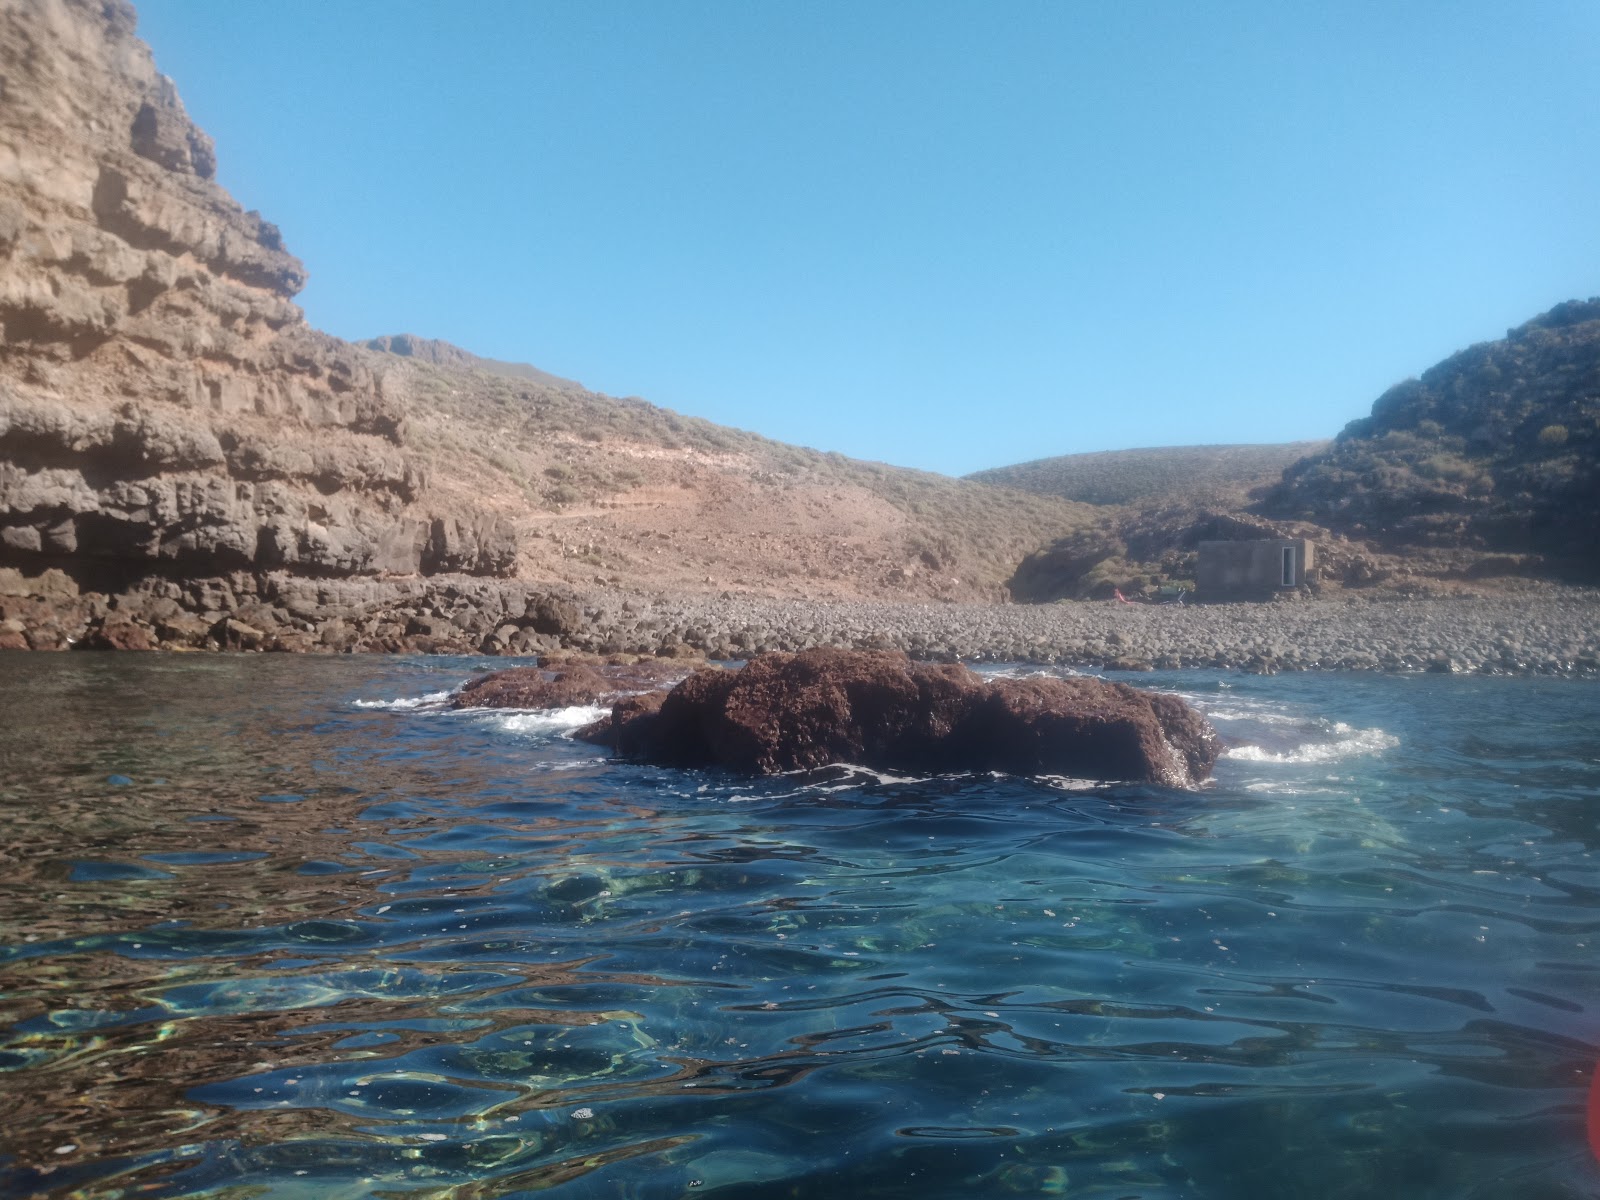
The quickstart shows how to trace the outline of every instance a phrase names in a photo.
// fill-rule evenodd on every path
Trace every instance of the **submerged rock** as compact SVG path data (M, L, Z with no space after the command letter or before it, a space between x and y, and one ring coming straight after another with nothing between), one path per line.
M627 757L670 767L722 766L761 775L844 762L876 768L918 771L987 770L1191 787L1207 778L1220 748L1210 723L1179 699L1093 678L1041 678L985 680L961 665L914 662L902 652L817 649L759 656L738 671L699 670L665 694L626 698L607 717L577 733L584 740L610 746Z
M542 659L540 666L511 668L489 673L468 682L451 700L455 708L501 707L525 709L546 709L606 703L643 692L662 689L684 678L690 666L649 659L629 663L550 658Z

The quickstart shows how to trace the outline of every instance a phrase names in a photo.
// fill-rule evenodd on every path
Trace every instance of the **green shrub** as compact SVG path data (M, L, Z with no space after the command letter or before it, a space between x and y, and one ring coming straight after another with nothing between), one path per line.
M1475 465L1455 455L1449 454L1435 454L1425 459L1417 465L1417 472L1426 477L1454 482L1461 482L1475 477L1479 472Z

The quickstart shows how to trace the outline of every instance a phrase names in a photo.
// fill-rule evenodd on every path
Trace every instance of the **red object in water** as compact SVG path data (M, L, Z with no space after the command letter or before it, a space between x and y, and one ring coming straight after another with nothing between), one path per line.
M1589 1146L1596 1158L1600 1160L1600 1064L1597 1064L1596 1069L1591 1079L1591 1085L1588 1098L1587 1119L1587 1130Z

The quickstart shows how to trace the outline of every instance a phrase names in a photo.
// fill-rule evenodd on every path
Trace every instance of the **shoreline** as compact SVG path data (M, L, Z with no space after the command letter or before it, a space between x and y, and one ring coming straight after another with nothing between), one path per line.
M646 611L629 614L600 605L595 631L581 648L601 653L634 651L642 631L654 631L714 658L740 658L752 653L827 645L904 650L914 658L1060 665L1134 672L1153 669L1216 668L1264 672L1286 670L1438 671L1455 673L1585 675L1600 673L1600 590L1545 587L1532 593L1431 598L1349 596L1251 604L1155 605L1096 601L1033 605L826 603L728 598L655 600Z
M13 569L0 569L0 650L214 650L529 656L558 652L743 660L761 652L822 646L902 650L919 660L1032 663L1126 671L1181 669L1423 671L1568 675L1600 675L1600 589L1537 583L1459 595L1415 597L1391 591L1255 603L1162 605L1090 601L1035 605L793 600L733 595L650 595L600 587L579 592L556 585L460 576L401 579L310 580L295 576L240 574L223 578L164 580L113 595L82 591L59 570L28 578Z

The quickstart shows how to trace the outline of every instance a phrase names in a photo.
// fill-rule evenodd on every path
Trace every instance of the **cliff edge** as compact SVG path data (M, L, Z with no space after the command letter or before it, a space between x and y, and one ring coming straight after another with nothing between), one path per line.
M403 377L377 356L311 330L294 300L307 275L274 226L241 206L216 183L213 141L189 119L172 81L158 73L124 0L10 0L0 5L0 329L0 564L34 572L56 565L80 584L111 590L150 577L189 579L243 570L326 577L511 572L516 548L494 518L459 506L435 512L425 502L426 474L407 451Z

